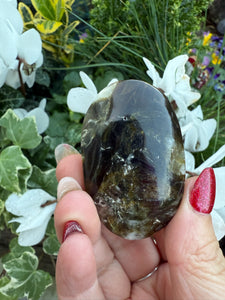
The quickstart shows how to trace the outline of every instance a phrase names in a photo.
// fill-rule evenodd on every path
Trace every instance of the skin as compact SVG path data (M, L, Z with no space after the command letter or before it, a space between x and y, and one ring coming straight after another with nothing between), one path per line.
M214 233L210 215L201 214L195 211L189 203L189 195L197 177L186 180L184 195L180 206L175 216L168 225L154 236L157 246L151 238L135 241L129 241L121 238L108 231L100 222L94 203L90 196L84 190L76 190L70 191L63 196L58 203L55 212L55 225L58 238L61 243L64 225L68 220L76 220L82 228L84 233L73 232L62 244L58 256L56 270L56 281L59 300L74 300L78 299L85 300L97 300L108 299L116 300L133 299L142 300L149 299L187 300L196 299L203 300L225 299L225 260ZM74 177L84 189L84 185L81 156L77 154L65 157L58 164L56 172L58 180L66 176ZM158 268L151 276L144 280L137 281L158 267Z

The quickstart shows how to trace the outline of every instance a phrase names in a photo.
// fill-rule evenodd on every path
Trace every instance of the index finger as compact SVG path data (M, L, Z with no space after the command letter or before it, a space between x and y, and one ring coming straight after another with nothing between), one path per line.
M83 190L85 186L84 183L83 169L82 160L82 156L79 154L72 154L70 155L65 157L61 160L58 163L56 170L56 176L58 181L64 177L72 177L77 180ZM66 165L66 169L65 167Z

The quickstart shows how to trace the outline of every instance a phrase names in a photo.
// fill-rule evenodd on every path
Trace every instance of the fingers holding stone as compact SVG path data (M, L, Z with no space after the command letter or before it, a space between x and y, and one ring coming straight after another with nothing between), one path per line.
M101 289L97 280L97 275L94 251L90 240L87 235L78 233L74 233L73 235L68 236L61 246L59 252L57 260L56 271L57 292L59 300L70 299L104 299Z
M84 189L84 179L83 175L82 156L79 154L72 154L70 155L65 157L61 159L58 163L56 170L56 176L58 180L58 182L61 178L66 177L71 177L76 179L80 186Z
M73 190L66 193L60 200L56 207L55 214L55 226L57 235L60 242L62 242L63 238L63 233L65 224L70 221L76 221L80 226L85 234L87 234L91 241L94 243L100 238L100 230L101 226L99 218L97 213L96 208L91 197L85 192L81 190Z
M132 282L136 281L144 277L150 273L159 265L160 261L160 256L157 248L151 238L148 238L140 240L127 240L116 235L112 233L107 229L103 226L103 235L107 241L110 247L113 251L116 258L127 274L129 278Z

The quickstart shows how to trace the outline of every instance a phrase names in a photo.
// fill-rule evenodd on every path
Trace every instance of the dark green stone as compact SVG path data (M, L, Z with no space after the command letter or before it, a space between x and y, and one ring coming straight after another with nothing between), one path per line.
M113 232L127 239L139 239L147 237L167 225L176 212L182 197L185 175L185 164L182 138L178 121L166 97L158 90L145 82L133 80L128 80L116 83L105 89L100 94L97 101L91 105L84 119L81 143L86 190L94 199L101 221Z

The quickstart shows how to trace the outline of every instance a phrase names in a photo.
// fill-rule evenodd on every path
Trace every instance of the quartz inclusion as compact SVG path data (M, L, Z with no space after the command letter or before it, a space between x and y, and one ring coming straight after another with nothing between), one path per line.
M91 105L84 119L81 142L86 190L93 198L101 220L113 233L128 239L141 239L149 236L167 225L176 212L182 197L185 175L185 164L182 138L178 121L166 97L157 89L143 81L131 80L126 80L113 84L102 91L95 102Z

